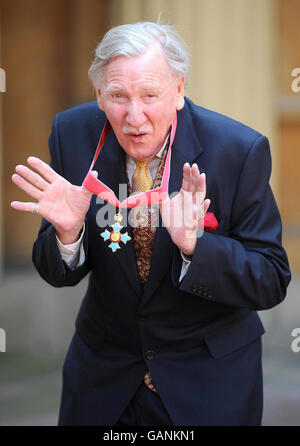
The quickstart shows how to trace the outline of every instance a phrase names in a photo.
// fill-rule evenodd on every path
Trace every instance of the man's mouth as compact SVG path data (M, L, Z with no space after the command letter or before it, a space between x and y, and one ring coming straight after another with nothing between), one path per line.
M146 137L147 133L145 132L129 132L127 134L133 142L142 142L145 137Z

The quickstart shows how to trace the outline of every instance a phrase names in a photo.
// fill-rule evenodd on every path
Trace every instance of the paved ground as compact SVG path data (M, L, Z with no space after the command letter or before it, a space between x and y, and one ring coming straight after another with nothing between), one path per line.
M73 331L74 322L87 282L81 283L75 295L74 289L54 289L35 277L19 277L1 285L1 302L0 327L7 329L7 353L0 353L0 426L55 426L57 422L61 389L61 374L63 359ZM291 332L296 327L300 327L300 277L295 277L289 289L287 299L277 307L260 314L267 332L263 339L264 397L264 407L263 426L300 426L300 353L291 352Z
M295 365L288 367L285 361L281 362L264 359L264 402L263 425L268 426L300 426L300 372L299 367Z
M15 375L10 379L5 379L5 384L2 380L0 398L0 426L55 426L57 422L61 385L61 375L59 370L46 370L36 373L31 372L29 375L21 380ZM274 360L264 360L264 408L263 425L268 426L300 426L300 405L299 384L300 380L298 367L290 367L287 372L285 363L281 364L275 363ZM36 364L37 372L40 364Z

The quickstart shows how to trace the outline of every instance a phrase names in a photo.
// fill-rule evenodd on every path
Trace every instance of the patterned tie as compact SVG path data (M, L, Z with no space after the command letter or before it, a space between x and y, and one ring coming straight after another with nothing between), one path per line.
M152 249L155 233L155 225L151 226L157 217L158 209L153 209L153 214L151 211L151 207L146 206L143 211L142 206L141 206L139 211L146 215L146 224L133 228L133 242L137 259L137 263L140 279L143 285L147 282L150 270L151 263ZM149 190L160 186L168 147L168 144L165 149L154 180L153 182L151 174L146 162L136 162L136 167L132 179L132 189L131 189L128 181L128 188L129 194ZM149 389L157 393L158 392L152 380L152 376L148 370L144 376L144 382Z
M150 208L144 204L133 209L132 210L136 227L133 228L133 242L136 254L138 268L140 279L143 285L147 282L151 264L152 246L154 239L154 231L151 231ZM151 173L147 165L147 162L138 162L137 160L135 170L132 179L132 188L131 192L134 193L150 190L153 186L153 182Z
M140 192L149 190L152 188L153 184L151 173L147 165L147 162L145 161L142 162L136 161L136 168L133 175L132 180L132 191L135 192Z

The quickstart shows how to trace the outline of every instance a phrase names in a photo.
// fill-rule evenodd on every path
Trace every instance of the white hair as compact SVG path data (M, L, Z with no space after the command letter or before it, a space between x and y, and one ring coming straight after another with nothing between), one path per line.
M108 31L96 48L95 53L95 58L90 67L88 73L93 85L97 88L102 78L102 73L103 67L109 63L114 57L121 56L131 57L141 55L151 46L158 44L166 58L168 64L175 75L179 77L183 76L187 78L189 70L189 53L186 45L179 35L176 29L170 25L165 25L149 22L137 22L139 23L121 25L113 28Z

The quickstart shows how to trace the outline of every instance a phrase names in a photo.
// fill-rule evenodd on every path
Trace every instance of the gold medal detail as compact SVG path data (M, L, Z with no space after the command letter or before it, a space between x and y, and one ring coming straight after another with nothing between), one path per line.
M122 242L125 244L131 239L127 232L123 234L120 232L123 227L123 226L119 225L123 218L121 214L120 210L119 208L117 213L116 213L114 217L115 223L111 226L113 229L112 233L106 229L105 231L100 234L103 237L104 241L110 240L109 241L111 242L109 246L110 249L115 253L117 249L121 249L119 243Z
M121 236L120 232L117 232L113 231L110 235L110 240L115 243L119 243L121 240Z

